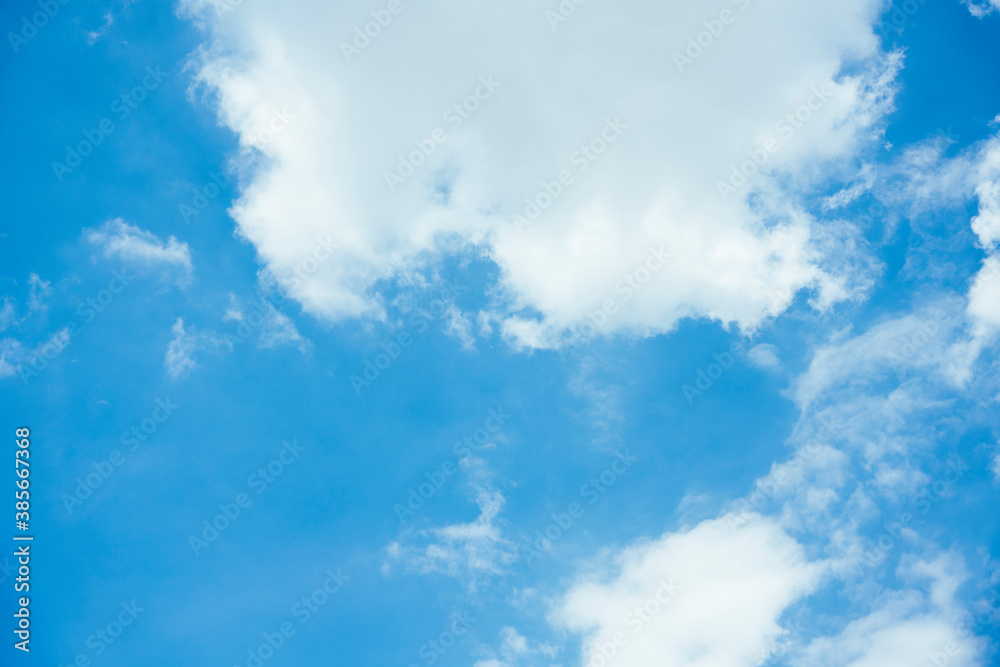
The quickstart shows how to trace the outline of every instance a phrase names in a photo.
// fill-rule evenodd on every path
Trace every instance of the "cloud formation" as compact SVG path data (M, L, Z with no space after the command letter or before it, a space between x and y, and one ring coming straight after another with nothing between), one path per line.
M99 248L104 259L115 259L138 269L153 270L166 269L171 272L178 287L185 288L192 284L194 270L189 246L171 236L164 242L154 234L126 222L120 218L105 221L98 229L84 230L84 236L90 244Z
M205 44L194 57L199 82L217 99L220 121L258 150L244 159L258 166L232 210L239 229L274 276L289 276L323 234L336 238L341 255L302 281L278 280L309 312L330 320L384 317L382 291L458 252L474 252L500 268L488 312L514 346L552 347L564 344L582 327L595 327L594 334L669 332L683 318L709 318L750 330L786 309L798 291L808 290L819 309L864 292L866 277L830 257L840 250L861 254L851 225L817 220L802 206L801 194L879 139L900 58L882 53L872 27L882 2L857 0L807 8L793 1L701 4L633 0L622 5L588 4L563 23L527 0L486 8L445 0L375 16L346 5L307 1L297 12L252 1L219 15L208 0L187 0L180 10L205 30ZM294 109L295 120L267 143L249 141L267 130L277 108ZM676 58L704 31L711 43L686 67L675 67ZM859 74L844 75L845 64L864 62ZM724 25L718 17L723 8L735 18Z

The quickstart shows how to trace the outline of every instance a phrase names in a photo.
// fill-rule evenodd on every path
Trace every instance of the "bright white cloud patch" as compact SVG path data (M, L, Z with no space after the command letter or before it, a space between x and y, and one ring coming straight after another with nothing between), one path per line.
M586 575L570 588L555 616L557 623L584 635L583 664L589 666L649 667L667 664L691 667L734 667L750 664L784 633L780 616L796 601L813 591L820 579L824 566L809 562L802 547L771 520L760 518L734 530L725 518L704 522L687 532L666 535L655 542L635 546L616 554L610 579Z
M97 230L85 230L84 235L88 242L100 248L103 258L117 260L139 269L166 269L172 272L177 285L183 288L191 284L193 276L193 267L189 246L172 236L165 242L154 234L117 218L106 222Z
M813 290L818 308L852 296L864 287L842 263L827 260L854 233L848 225L828 229L804 212L797 195L878 136L899 59L882 57L871 27L883 3L871 0L806 5L792 1L587 3L563 23L529 0L487 6L447 0L409 5L375 23L367 8L308 0L289 7L250 0L222 14L207 0L187 0L181 10L206 28L207 44L196 56L199 81L218 96L220 120L266 157L232 209L240 233L252 242L269 270L309 312L330 319L383 316L380 284L432 266L443 254L474 250L499 265L499 286L492 312L515 345L546 347L566 342L573 330L592 322L598 331L646 334L669 330L683 317L707 317L749 329L782 312L800 289ZM326 234L339 245L338 261L322 263L303 281L291 277ZM677 56L725 8L733 18L690 63ZM842 65L865 60L864 74L844 76Z

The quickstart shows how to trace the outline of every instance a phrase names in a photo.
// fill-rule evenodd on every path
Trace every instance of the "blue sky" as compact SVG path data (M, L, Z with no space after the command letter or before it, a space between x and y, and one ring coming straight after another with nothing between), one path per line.
M995 0L809 3L775 0L474 5L456 2L282 2L5 3L3 7L7 199L0 240L0 386L5 430L32 429L32 652L3 647L4 665L470 665L475 667L996 665L1000 637L1000 429L996 354L1000 330L1000 9ZM8 613L17 609L9 554L0 564Z

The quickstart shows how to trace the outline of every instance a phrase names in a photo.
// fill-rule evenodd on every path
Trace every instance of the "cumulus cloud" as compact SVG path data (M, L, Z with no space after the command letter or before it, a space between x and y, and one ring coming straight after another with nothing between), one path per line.
M584 636L583 665L615 664L624 667L642 667L667 664L706 667L747 665L785 633L780 618L791 605L815 589L823 574L823 564L810 561L801 545L774 522L763 518L733 530L728 521L722 518L701 523L687 532L668 534L655 541L630 547L614 554L605 571L585 574L572 584L554 615L555 622ZM597 656L613 654L614 661L603 661Z
M182 288L189 286L193 278L193 267L189 246L172 236L165 242L154 234L117 218L106 222L97 230L89 229L84 231L84 235L88 242L100 248L102 256L106 259L115 259L135 268L149 270L166 268L175 274L174 279L177 285Z
M592 322L601 334L669 332L682 317L709 318L750 330L786 310L796 292L811 290L820 309L864 289L829 261L831 238L823 223L805 212L801 194L879 137L900 59L880 53L872 27L883 2L863 0L805 6L792 0L765 3L726 3L738 18L693 64L675 68L675 57L722 7L673 1L589 5L553 28L543 8L527 0L490 6L442 0L403 10L375 37L363 38L368 13L347 5L305 0L295 10L251 1L219 16L210 0L185 0L180 11L205 29L205 44L195 55L198 82L216 97L220 120L265 159L244 158L259 165L232 210L240 234L254 244L262 262L277 276L290 276L320 236L329 234L339 242L339 261L325 263L305 280L279 280L307 311L328 319L384 316L383 286L429 268L450 253L475 253L500 267L491 308L503 334L516 346L562 346L575 329ZM294 119L267 143L248 141L267 130L277 108L294 109ZM759 169L751 160L763 150L767 160ZM867 65L845 76L845 63Z

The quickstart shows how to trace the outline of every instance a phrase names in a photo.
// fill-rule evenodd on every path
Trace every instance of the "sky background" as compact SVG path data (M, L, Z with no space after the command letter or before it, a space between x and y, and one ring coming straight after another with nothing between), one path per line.
M2 647L3 665L432 665L600 667L616 633L623 635L607 664L626 666L996 665L1000 635L1000 397L996 356L1000 318L1000 6L937 0L891 7L875 0L585 3L563 17L556 2L497 6L405 1L363 49L352 40L391 3L102 3L68 0L35 32L23 27L40 5L13 1L0 8L7 43L2 67L5 205L0 230L0 385L3 429L32 429L32 654ZM395 191L384 177L439 126L448 135ZM725 199L718 188L769 137L781 137L778 149ZM565 169L574 181L523 229L517 217ZM584 170L574 158L612 119L627 126ZM832 91L789 138L779 126L818 90ZM242 493L251 501L209 542L204 528ZM627 614L656 598L664 580L676 588L636 630ZM112 643L99 639L126 604L142 610ZM16 609L9 555L0 559L6 610ZM300 603L332 580L340 587L306 616ZM67 153L97 131L102 139L70 171ZM446 112L472 95L477 108L455 129ZM258 649L286 622L295 630L265 659ZM684 64L686 49L702 32L710 44ZM625 275L648 276L634 292L620 288ZM471 620L451 644L455 615ZM733 22L705 33L724 10Z

